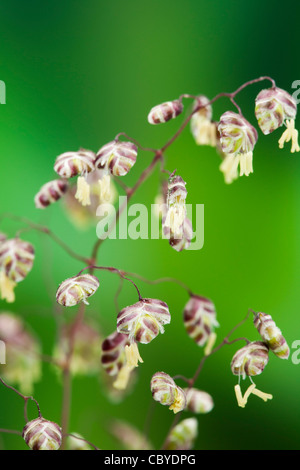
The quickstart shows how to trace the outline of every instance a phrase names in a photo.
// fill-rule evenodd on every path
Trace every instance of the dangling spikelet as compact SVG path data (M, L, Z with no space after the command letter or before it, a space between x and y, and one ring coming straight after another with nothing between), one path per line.
M241 376L244 380L248 376L252 377L258 375L262 373L269 360L269 350L268 346L264 342L256 341L248 344L236 352L231 362L231 370L234 375Z
M27 423L23 430L22 436L29 447L33 450L57 450L61 447L62 441L62 430L59 425L53 422L47 420L41 417L40 417Z
M95 293L99 286L99 280L95 276L88 274L81 274L68 279L62 282L59 286L56 293L56 299L59 304L68 307L76 305L82 301L87 304L86 299L91 296Z
M66 192L68 188L68 182L64 180L53 180L43 185L39 192L35 196L34 200L36 208L43 209L60 199Z
M186 405L186 396L184 392L181 388L177 386L173 379L167 374L163 372L156 372L152 377L150 386L152 394L154 400L159 402L163 405L168 406L175 414L185 409Z
M258 311L254 319L254 324L262 338L264 342L266 342L269 347L273 352L276 356L282 359L288 359L290 351L287 343L281 331L277 326L270 315Z
M182 103L178 100L170 101L158 105L152 108L148 115L148 122L151 124L157 124L164 123L168 121L177 117L183 111L183 107Z
M263 89L258 95L255 100L255 114L260 128L266 136L283 125L284 121L287 119L295 120L297 111L297 105L295 99L288 93L284 90L276 87L275 88Z
M219 326L216 317L216 310L212 301L204 297L192 295L189 300L184 309L183 315L184 325L188 335L200 346L204 346L208 342L210 337L214 332L214 328Z
M77 176L85 175L95 170L95 156L94 152L82 149L78 150L80 151L74 152L66 152L62 154L57 157L54 165L54 169L57 174L62 178L68 179Z
M164 331L163 325L170 323L171 319L169 309L166 303L156 299L151 299L145 298L136 303L121 310L117 318L117 329L120 333L127 334L129 338L129 341L136 341L145 344L150 343L160 332L163 333Z
M137 149L136 145L131 142L123 142L115 140L103 146L98 152L96 156L96 160L95 164L98 169L105 169L109 171L112 175L117 176L123 176L127 174L136 162L137 154Z

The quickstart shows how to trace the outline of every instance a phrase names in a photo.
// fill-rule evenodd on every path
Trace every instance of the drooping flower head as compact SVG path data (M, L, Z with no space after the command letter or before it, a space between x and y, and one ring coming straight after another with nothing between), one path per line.
M171 231L169 241L170 246L176 251L179 252L188 249L191 244L191 241L193 237L193 229L191 220L187 217L184 220L182 227L182 237L180 238L175 238L179 236L178 235L174 235Z
M220 166L220 170L224 173L225 182L229 184L238 177L238 167L240 167L240 176L245 175L247 176L254 171L252 162L253 156L253 150L258 137L256 129L241 115L228 110L221 117L218 127L218 131L220 135L220 144L225 157Z
M114 210L113 205L117 196L117 190L114 183L105 172L105 170L99 170L97 169L86 176L86 181L90 188L90 200L91 204L87 206L83 206L75 197L76 191L76 186L73 185L69 187L63 199L63 205L68 217L75 226L80 229L83 230L87 229L96 224L99 219L97 215L97 210L100 204L107 204L106 209Z
M128 335L130 346L125 348L128 365L137 366L138 361L142 362L137 346L137 342L144 344L149 344L159 333L164 333L164 325L170 323L171 318L168 306L165 302L156 299L144 298L138 302L121 310L118 315L117 320L117 332Z
M209 145L215 147L216 145L216 123L212 121L212 107L209 103L209 100L206 96L202 95L195 100L193 107L193 111L200 106L202 107L192 115L191 122L191 132L194 138L197 145Z
M279 141L279 147L283 148L285 142L292 141L291 153L299 152L300 148L298 142L298 132L295 128L295 120L297 112L297 104L295 99L288 93L286 91L276 87L262 90L255 99L255 112L259 127L265 135L269 134L280 127L284 124L287 127Z
M257 96L255 100L255 114L260 128L266 136L283 125L286 119L291 119L295 120L297 111L297 105L295 99L288 93L284 90L276 87L262 90Z
M60 284L57 290L56 295L56 299L59 304L67 307L74 306L81 302L81 301L87 304L89 303L85 300L91 296L95 293L99 286L99 280L95 276L88 274L81 274L67 279Z
M188 335L200 346L204 346L208 343L211 336L214 335L214 328L220 326L216 318L216 311L215 306L212 301L202 296L192 295L184 308L183 317L184 325Z
M178 100L171 101L165 102L154 107L150 111L148 115L148 122L151 124L157 124L164 123L168 121L177 117L183 111L183 107L182 102Z
M127 174L136 162L138 150L136 145L129 141L119 141L117 138L113 141L108 143L101 147L96 156L96 160L95 165L97 169L101 170L102 174L99 183L102 202L110 202L112 198L112 193L113 189L111 183L111 175L116 176L123 176Z
M270 315L258 311L254 319L254 324L262 338L265 343L266 343L276 356L282 359L288 359L290 351L287 343L281 331L277 326Z
M173 207L177 205L184 205L187 197L186 183L182 178L182 177L178 175L174 175L169 178L168 183L167 204L169 208Z
M136 303L121 310L117 318L117 329L119 333L127 334L130 342L135 341L145 344L150 343L159 333L164 333L163 325L170 323L171 318L168 306L165 302L155 299L145 298Z
M34 249L31 243L22 240L18 238L11 239L8 239L0 244L0 288L1 298L5 299L9 302L13 302L15 300L14 291L16 284L24 280L32 268L34 259Z
M81 149L76 152L65 152L57 157L54 166L55 172L62 178L67 179L78 176L77 183L77 192L75 196L83 205L90 205L90 188L86 180L87 174L95 170L95 156L94 152L85 149Z
M244 379L248 376L251 380L251 384L246 391L244 395L242 395L240 384L236 384L234 388L238 404L238 406L244 408L247 403L249 396L252 394L257 396L265 402L273 398L271 395L258 390L251 377L259 375L262 373L269 360L269 347L265 342L255 341L256 342L251 342L236 352L231 362L231 370L233 374Z
M64 179L68 179L77 176L82 176L94 171L95 167L95 156L94 152L85 149L81 149L78 151L74 151L66 152L62 154L57 157L54 166L54 170L60 177Z
M101 362L103 367L107 374L111 376L115 376L116 378L115 382L113 383L113 387L120 390L124 390L127 386L130 378L131 373L134 368L135 367L128 364L125 348L130 346L128 335L115 331L104 340L102 344L102 349Z
M188 418L183 420L173 427L169 435L165 446L164 447L165 450L190 450L193 446L198 434L198 422L196 418Z
M167 211L163 221L164 232L169 231L170 237L180 239L183 237L183 225L186 218L186 207L185 203L187 195L186 184L182 177L178 175L174 175L169 178L168 182L167 203Z
M123 334L115 331L105 339L102 343L102 351L101 362L103 367L108 374L113 376L117 375L126 362L126 359L124 351L126 345L129 345L128 335Z
M177 211L166 203L170 203L170 199L168 199L168 193L171 186L165 179L161 186L160 192L155 199L154 210L154 215L162 220L162 230L163 236L169 240L169 244L175 251L180 252L189 248L191 244L191 240L193 239L193 229L191 220L186 215L181 225L176 229L177 234L172 230L175 220L173 210L176 214ZM185 186L185 182L183 180L182 192L181 200L179 204L185 205L185 200L187 193ZM176 204L175 199L172 204ZM181 209L177 212L181 214ZM180 216L179 225L181 221L181 217ZM187 211L184 209L183 214Z
M57 179L44 184L36 195L34 199L35 204L36 208L43 209L52 204L61 198L66 192L68 188L68 182L65 180L59 180Z
M206 392L199 390L195 388L191 388L187 389L184 389L186 396L187 401L186 410L199 414L204 414L209 413L213 409L214 405L213 399L212 399L211 395Z
M0 312L0 340L4 342L6 349L6 365L1 366L1 376L8 382L17 386L23 393L28 395L32 394L35 383L41 379L42 366L40 358L41 350L40 343L35 334L31 330L28 325L24 323L22 319L15 314L10 312Z
M136 162L137 154L137 149L136 145L128 141L123 141L115 140L108 143L101 147L96 156L96 160L95 164L97 169L103 169L115 176L123 176L127 174Z
M175 414L185 409L186 405L186 396L182 388L176 385L175 381L169 375L164 372L156 372L152 377L150 386L152 394L154 400L157 401L163 405L168 406Z
M241 376L244 380L248 376L252 377L258 375L262 373L269 360L269 348L267 344L263 342L259 341L255 341L248 344L236 352L231 362L231 370L234 375Z
M41 417L39 417L27 423L23 430L22 436L29 447L33 450L57 450L61 447L62 441L62 430L59 425L53 422L47 420Z
M4 241L0 246L0 269L4 270L6 276L13 281L17 283L23 281L32 268L34 259L34 249L31 243L22 240L18 238L15 238Z

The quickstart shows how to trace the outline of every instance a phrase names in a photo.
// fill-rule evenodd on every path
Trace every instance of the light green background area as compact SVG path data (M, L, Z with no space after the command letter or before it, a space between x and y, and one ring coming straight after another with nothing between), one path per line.
M261 2L184 0L140 1L6 1L0 0L0 45L1 50L0 79L6 82L8 103L0 108L1 138L0 209L48 225L74 249L89 256L96 237L95 227L84 233L74 228L59 203L42 212L35 209L32 199L43 183L54 178L53 163L59 153L84 147L96 151L122 130L146 146L159 147L176 131L183 117L162 126L149 126L146 117L151 107L163 101L177 98L181 93L204 94L210 98L222 91L232 91L246 81L264 75L271 75L280 87L292 93L292 82L300 78L298 54L299 6L297 2ZM220 325L218 332L219 341L246 315L248 308L270 313L282 330L290 345L300 338L299 303L299 254L300 156L289 154L289 147L279 151L277 142L282 131L264 137L260 131L254 155L254 174L226 186L219 168L219 158L213 149L196 146L187 128L184 133L166 153L168 170L176 169L187 183L189 204L205 204L205 243L202 250L177 253L163 240L108 240L99 251L99 264L137 272L151 279L167 276L179 278L200 294L214 299ZM244 410L237 407L233 387L237 383L230 370L230 361L238 345L226 346L207 361L196 385L213 396L216 408L208 415L200 416L196 449L298 449L300 440L300 365L271 356L265 371L256 381L258 388L274 395L273 401L266 403L253 396ZM192 376L203 354L186 334L182 322L182 311L188 295L173 284L154 286L139 283L143 296L162 299L168 303L173 318L164 335L140 349L145 363L140 366L135 390L121 404L113 405L105 397L97 379L87 378L74 380L71 431L78 432L103 449L119 448L107 430L111 418L123 419L143 429L151 397L149 386L151 375L157 371ZM23 235L36 246L35 267L26 280L17 287L15 305L0 304L0 309L16 311L28 321L42 340L44 353L50 354L55 340L55 327L48 290L53 293L62 280L75 274L83 267L48 239L33 231ZM109 334L115 329L116 313L113 300L119 282L113 274L98 273L101 285L89 308L104 333ZM33 392L46 418L59 422L61 414L61 385L50 367L45 364L42 379ZM23 429L22 400L6 389L0 388L0 428ZM151 439L157 448L161 445L173 418L168 408L156 405L150 431ZM270 84L262 83L244 91L236 98L248 120L254 124L254 99L261 88ZM160 175L156 172L131 201L151 205L157 193ZM151 159L151 154L140 152L137 164L123 180L131 186ZM26 448L20 437L1 435L0 440L6 448ZM125 286L119 301L123 307L137 300L131 284ZM249 319L237 335L258 341L259 335ZM222 112L234 108L223 98L214 107L214 118L218 120ZM21 225L4 220L0 228L12 236ZM63 313L70 322L76 312L71 308ZM35 417L33 404L29 412Z

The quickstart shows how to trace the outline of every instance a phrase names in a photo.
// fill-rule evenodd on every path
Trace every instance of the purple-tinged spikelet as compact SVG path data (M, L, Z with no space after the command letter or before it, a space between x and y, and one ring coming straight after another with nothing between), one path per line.
M57 290L56 295L56 299L59 304L68 307L76 305L82 301L87 304L86 299L91 296L95 293L99 286L99 280L95 276L88 274L81 274L67 279L60 284Z
M248 344L236 352L232 359L231 366L232 373L245 379L246 376L250 376L250 377L258 375L262 373L269 360L269 348L267 344L263 342L257 341Z
M68 184L66 180L53 180L43 185L35 197L34 200L36 208L43 209L60 199L66 192L68 188Z
M238 166L239 168L239 177L244 175L249 176L253 171L253 150L258 137L256 129L241 115L228 110L221 117L218 126L217 144L220 142L223 160L220 166L220 169L224 174L225 181L228 185L238 178Z
M204 297L192 295L184 308L183 319L185 328L189 336L200 346L204 346L208 340L215 327L219 326L219 325L216 319L216 310L212 301Z
M260 128L266 136L283 125L284 121L287 119L295 120L297 111L297 105L295 99L288 93L284 90L276 87L274 88L264 89L257 95L255 102L255 114Z
M175 118L183 111L183 107L182 103L178 100L171 101L165 102L156 106L152 108L148 115L148 122L151 124L157 124L164 123L170 120Z
M95 164L97 169L106 169L112 174L116 176L122 176L126 175L136 162L137 154L137 149L136 145L131 142L124 142L115 140L103 146L98 152L96 156L96 160Z
M221 116L218 128L220 135L220 142L222 147L222 151L226 154L246 154L252 152L256 143L258 137L256 129L243 117L240 115L231 111L227 111Z
M204 414L209 412L213 409L214 405L213 399L212 399L211 395L206 392L193 388L185 389L184 390L187 400L186 410L199 414Z
M193 106L193 110L194 110L200 106L202 107L194 114L193 113L192 119L196 116L200 116L208 120L211 120L212 116L212 107L210 103L209 105L210 100L204 95L201 95L196 98L198 99L194 101Z
M170 323L171 318L168 306L165 302L155 299L145 298L136 303L121 310L118 315L117 320L117 328L118 332L129 335L129 340L130 342L134 341L146 344L151 342L160 332L163 333L164 331L163 325Z
M191 241L193 237L193 232L192 223L190 219L186 217L184 220L182 228L182 235L180 238L177 233L175 236L171 231L169 241L170 246L178 252L188 249L191 243Z
M129 345L128 336L124 334L115 331L103 341L102 346L102 350L101 363L107 374L113 376L118 374L126 362L126 358L124 350L126 345Z
M287 343L281 331L277 326L270 315L258 311L254 319L254 324L262 338L264 342L266 342L269 347L273 352L276 356L282 359L288 359L290 351Z
M175 399L176 385L173 379L167 374L163 372L157 372L152 376L151 383L151 392L154 400L160 402L162 405L171 406Z
M214 147L216 146L217 130L216 122L212 122L212 107L209 103L209 99L205 96L201 95L195 101L193 107L194 111L199 105L203 107L193 114L191 120L190 127L191 125L191 132L194 138L197 145L209 145Z
M188 418L183 420L173 427L167 439L166 445L164 447L165 450L189 450L193 447L195 439L197 438L198 432L198 422L196 418Z
M54 169L57 174L62 178L66 178L68 179L80 175L85 175L95 170L95 156L94 152L85 149L81 149L76 152L66 152L62 154L57 157L54 165Z
M34 259L34 249L32 245L28 242L22 240L18 238L9 239L0 244L0 271L3 270L6 276L12 281L16 282L16 283L20 282L25 278L32 268Z
M181 176L177 175L169 177L168 186L167 203L168 207L171 207L177 204L183 204L185 201L187 196L186 183L182 178Z
M178 175L170 177L168 181L167 202L167 210L165 215L163 218L163 227L164 233L170 240L181 239L184 237L184 224L186 217L186 207L185 203L187 195L186 184L182 177Z
M168 406L175 414L183 410L186 406L186 396L182 388L178 387L172 378L167 374L163 372L157 372L152 376L150 386L152 395L154 400L157 401L163 405Z
M62 441L62 430L59 425L53 422L47 420L41 417L40 417L27 423L23 430L22 436L29 447L33 450L57 450L60 448Z

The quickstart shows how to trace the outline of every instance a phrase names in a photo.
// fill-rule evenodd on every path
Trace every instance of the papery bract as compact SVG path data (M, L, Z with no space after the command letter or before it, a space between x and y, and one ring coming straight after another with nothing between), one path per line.
M35 197L34 200L36 208L43 209L60 199L66 192L68 188L68 182L64 180L53 180L43 185Z
M238 167L240 167L240 176L244 175L249 176L250 173L253 173L253 150L258 137L256 129L241 115L228 110L221 117L218 125L219 139L224 158L220 166L220 170L224 173L225 181L228 185L238 178Z
M204 414L209 412L213 409L214 405L213 399L212 399L211 395L206 392L199 390L195 388L191 388L187 389L184 389L186 396L187 401L186 410L199 414Z
M152 394L154 400L157 401L163 405L168 406L175 414L183 410L186 406L186 396L182 388L178 387L172 378L167 374L163 372L156 372L152 377L150 386Z
M47 420L41 417L40 417L27 423L23 430L22 436L29 447L33 450L58 450L62 443L62 430L59 425L53 422Z
M171 318L168 306L165 302L155 299L145 298L136 303L121 310L117 318L117 328L118 332L129 335L129 341L135 341L146 344L152 341L160 332L163 333L164 331L163 325L170 323Z
M260 128L265 135L269 134L281 126L282 126L286 119L291 119L295 120L297 111L297 104L294 98L289 93L282 89L276 87L262 90L257 96L255 100L255 114Z
M216 145L216 138L217 128L216 123L211 121L212 115L212 107L209 103L209 99L205 96L201 95L194 102L193 111L200 106L202 106L198 111L194 112L191 118L190 127L191 125L191 131L197 145L209 145L215 147Z
M113 376L118 374L126 362L126 358L124 349L126 345L129 345L128 337L129 336L115 331L105 339L102 343L102 351L101 362L103 367L108 374Z
M266 343L276 356L282 359L288 359L290 351L287 343L280 329L279 329L270 315L258 311L254 319L254 324L262 338L265 343Z
M148 122L151 124L157 124L164 123L168 121L177 117L183 111L183 107L182 102L178 100L171 101L165 102L156 106L152 108L148 115Z
M31 243L22 240L18 238L9 239L0 244L0 271L3 270L6 276L11 280L17 283L23 281L24 279L31 270L33 266L34 256L34 248Z
M193 447L195 439L197 438L198 432L198 422L196 418L188 418L183 420L173 427L167 439L166 444L164 448L166 450L189 450Z
M112 175L118 176L122 176L126 175L136 162L137 154L137 149L136 145L131 142L126 142L115 140L103 146L98 152L96 158L96 168L101 169L105 169L109 171Z
M185 328L189 336L200 346L204 346L208 340L215 327L219 326L216 317L216 311L215 306L211 300L197 295L192 295L184 308L183 319Z
M80 151L75 151L66 152L62 154L57 157L54 165L54 169L57 174L62 178L66 178L68 179L74 177L74 176L85 175L95 170L95 159L96 157L94 152L83 149L78 150Z
M56 299L58 303L66 307L74 306L81 302L87 303L86 299L91 296L95 293L99 286L99 280L95 276L88 274L81 274L67 279L60 284L57 290L56 295Z
M233 374L238 376L242 376L244 380L246 376L250 376L250 377L258 375L262 373L269 360L269 349L266 343L258 341L248 344L236 352L231 362L231 369Z

